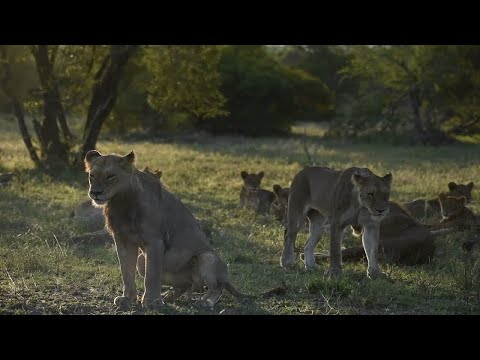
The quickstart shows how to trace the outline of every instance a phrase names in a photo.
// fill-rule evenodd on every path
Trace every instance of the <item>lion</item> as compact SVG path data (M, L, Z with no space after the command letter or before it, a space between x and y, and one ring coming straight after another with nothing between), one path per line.
M93 205L92 200L88 200L81 203L74 209L70 215L72 217L86 228L87 233L77 236L72 237L70 240L74 243L90 243L95 244L107 243L112 240L110 235L105 228L105 221L102 209ZM148 166L146 166L143 171L144 172L152 175L160 180L163 172L159 169L152 172Z
M84 161L86 171L89 175L89 195L95 205L102 208L106 221L106 226L114 239L124 286L122 295L114 298L114 304L122 309L130 305L137 299L137 290L135 282L135 272L139 248L145 261L145 291L141 301L143 309L156 308L162 305L161 288L163 284L172 286L180 295L193 288L197 289L206 286L207 290L200 301L201 305L213 307L220 298L225 288L239 300L248 297L240 292L229 282L227 265L221 260L210 244L193 215L177 196L171 193L154 177L135 168L134 164L135 156L133 151L123 157L115 155L103 155L94 149L86 153Z
M417 199L410 202L403 203L403 206L417 219L441 220L441 214L440 203L438 198L428 200L422 199ZM457 184L454 182L450 182L448 185L449 191L445 194L448 196L464 196L468 202L472 202L472 192L474 185L473 181L466 184Z
M480 217L474 214L466 205L467 200L465 196L450 196L445 193L440 193L438 198L440 203L442 218L439 224L431 226L432 229L453 228L460 231L468 230L477 225L480 224Z
M390 201L388 213L380 223L379 242L379 254L387 257L398 264L407 265L413 265L429 263L433 259L435 252L435 234L432 234L428 226L421 224L408 213L400 204ZM342 261L348 261L359 260L365 257L365 252L362 246L349 247L351 248L342 249ZM363 230L361 226L352 225L353 235L357 237L361 236ZM315 254L315 260L317 263L328 258L328 254Z
M241 189L240 194L240 201L239 206L242 208L247 208L254 209L256 213L263 214L267 214L270 210L271 204L274 200L275 196L273 192L260 188L261 182L264 176L264 172L262 170L257 174L253 173L249 174L245 170L240 173L244 183Z
M430 227L435 230L442 229L452 229L456 231L474 231L478 233L480 229L480 216L474 214L466 205L468 199L464 196L450 196L445 193L440 193L438 198L440 203L442 218L441 222ZM479 242L479 238L473 239L465 240L462 246L466 251L472 250L473 246Z
M342 171L321 167L306 167L296 175L291 183L283 250L280 261L281 267L289 267L293 265L295 260L295 243L298 231L303 226L304 218L308 218L310 224L308 241L304 249L305 265L307 269L311 268L315 265L314 254L314 249L320 238L326 221L330 218L330 267L328 271L329 276L335 276L341 273L342 261L341 246L344 228L349 225L360 225L364 227L362 239L368 262L367 271L367 277L373 278L383 274L380 270L378 262L379 227L381 222L390 209L388 205L392 180L390 172L381 178L366 168L353 167Z
M273 191L275 198L271 204L270 212L276 220L282 223L286 221L287 216L287 212L288 200L290 188L282 188L280 185L276 184L273 187Z

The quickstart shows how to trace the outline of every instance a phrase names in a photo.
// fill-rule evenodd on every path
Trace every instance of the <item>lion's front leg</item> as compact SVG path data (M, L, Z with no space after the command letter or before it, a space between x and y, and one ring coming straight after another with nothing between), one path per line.
M364 230L362 240L363 245L368 262L367 275L370 278L375 278L383 274L382 273L379 268L378 259L379 235L380 237L379 228L379 223L364 226Z
M343 238L343 228L336 224L332 223L330 229L331 233L330 246L330 266L327 274L331 277L337 276L341 274L342 270L342 255L341 246Z
M164 247L162 242L155 243L153 242L146 250L146 270L144 283L145 285L145 292L142 299L142 306L147 309L161 307L163 304L161 293L161 273L162 269L161 269L164 253Z
M137 291L135 281L135 271L137 259L138 248L127 241L116 241L117 256L119 260L124 287L122 296L119 296L114 299L114 304L119 307L122 308L129 306L136 301L137 295Z

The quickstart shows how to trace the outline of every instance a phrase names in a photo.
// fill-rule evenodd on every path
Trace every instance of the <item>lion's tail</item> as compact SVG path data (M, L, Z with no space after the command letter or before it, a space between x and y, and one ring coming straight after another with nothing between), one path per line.
M225 284L225 289L228 291L239 300L252 299L256 297L253 295L248 295L241 292L232 284L228 281Z
M455 231L455 229L451 227L450 228L446 228L433 230L430 230L430 234L434 236L436 236L450 233Z
M279 285L272 289L259 294L251 295L243 294L237 289L228 281L225 285L225 289L235 296L239 301L248 299L251 300L259 297L268 298L274 296L278 296L285 295L287 291L287 285L283 282Z

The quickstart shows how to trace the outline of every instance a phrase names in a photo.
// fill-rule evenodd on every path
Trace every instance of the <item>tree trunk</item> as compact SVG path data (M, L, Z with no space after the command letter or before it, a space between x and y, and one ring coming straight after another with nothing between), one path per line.
M57 161L68 162L68 147L66 143L62 143L60 139L60 132L57 121L58 117L64 135L67 140L71 135L67 125L60 98L57 84L53 74L53 64L50 60L54 60L54 56L50 59L48 53L48 45L31 46L31 52L34 57L41 87L42 87L44 106L43 110L44 116L40 129L41 137L39 141L43 142L42 148L45 152L42 154L47 162L55 162Z
M24 118L24 114L20 103L16 97L11 98L11 99L14 112L15 116L16 116L22 138L26 146L29 153L30 157L34 163L38 168L43 168L43 165L38 156L35 149L32 144L30 135L26 126Z
M412 107L413 113L413 118L415 130L416 130L417 140L423 144L425 144L426 139L425 132L422 121L420 109L421 104L420 101L420 96L418 88L415 84L410 89L409 93L410 103Z
M29 153L30 157L34 163L37 167L42 168L43 166L31 141L31 138L25 123L24 114L20 103L18 99L9 85L11 78L11 70L8 61L6 49L5 45L2 46L0 46L0 57L2 64L3 76L0 82L1 87L11 102L15 116L16 116L22 138L26 146Z
M101 68L97 74L91 101L88 112L84 135L84 141L81 152L77 155L77 161L81 162L88 151L95 148L101 128L111 111L116 101L119 82L122 78L124 71L129 60L136 50L137 45L112 45L110 54L104 61Z

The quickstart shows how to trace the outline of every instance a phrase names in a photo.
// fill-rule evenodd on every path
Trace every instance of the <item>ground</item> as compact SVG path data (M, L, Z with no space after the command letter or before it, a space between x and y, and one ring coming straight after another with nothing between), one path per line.
M275 183L288 187L292 178L307 162L306 148L315 164L339 169L353 166L368 167L380 176L391 171L394 177L392 199L401 202L420 197L433 197L446 190L449 181L478 183L480 147L472 144L437 147L358 144L323 139L318 129L308 128L305 136L303 128L296 127L294 135L288 138L249 138L225 136L215 137L205 135L191 136L187 140L121 141L101 139L97 149L105 153L125 154L132 150L136 151L138 167L160 168L163 172L162 179L169 189L180 197L196 216L210 226L214 247L229 266L231 281L244 292L254 294L282 286L286 291L245 304L240 304L227 292L212 310L197 308L190 299L182 298L161 310L162 314L480 314L480 264L478 247L470 254L463 254L461 240L477 234L455 234L438 238L436 259L432 264L408 267L382 262L388 278L373 281L366 278L366 263L345 264L343 277L331 281L323 275L328 263L308 273L304 270L301 261L291 270L280 269L279 262L283 240L283 228L270 217L256 216L250 211L238 208L239 194L242 182L240 171L266 171L262 186L270 190ZM113 244L101 245L72 245L67 240L73 235L80 235L83 230L68 217L76 204L87 199L88 182L86 173L64 169L51 176L35 172L15 125L3 120L0 134L0 172L15 171L15 178L9 186L0 188L0 314L115 314L113 298L121 293L122 285L118 262ZM317 251L328 250L328 234L317 246ZM296 244L301 246L306 242L307 233L301 233ZM142 307L138 306L127 313L142 314ZM347 246L359 241L347 236L345 242ZM474 199L479 199L479 182L473 192ZM143 292L142 278L137 278L138 289ZM470 207L478 213L480 208L477 202Z

